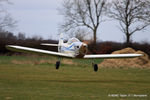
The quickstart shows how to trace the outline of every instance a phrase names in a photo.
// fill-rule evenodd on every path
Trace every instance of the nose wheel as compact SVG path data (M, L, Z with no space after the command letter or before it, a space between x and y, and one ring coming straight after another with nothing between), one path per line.
M57 61L56 64L56 69L59 69L60 65L60 61Z

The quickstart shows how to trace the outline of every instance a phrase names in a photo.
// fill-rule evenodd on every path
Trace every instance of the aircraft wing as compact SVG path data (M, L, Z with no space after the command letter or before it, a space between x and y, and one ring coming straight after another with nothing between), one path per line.
M74 58L74 56L72 55L70 55L62 53L55 52L46 50L37 49L26 47L19 46L11 45L7 45L6 48L13 51L22 52L28 52L42 54L50 55L54 56L58 56L70 58Z
M116 58L131 58L143 56L142 54L100 54L96 55L97 54L93 55L86 55L83 57L89 59L96 58L103 59Z

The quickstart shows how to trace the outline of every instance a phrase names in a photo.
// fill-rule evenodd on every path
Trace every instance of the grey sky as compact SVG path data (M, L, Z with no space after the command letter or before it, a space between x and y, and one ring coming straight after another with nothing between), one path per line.
M55 35L59 33L59 24L63 21L63 17L59 14L58 10L57 10L61 5L62 0L12 0L10 1L14 4L8 6L8 12L10 12L13 17L18 21L17 25L18 25L17 29L15 30L15 34L19 33L17 32L22 32L26 34L28 36L41 36L47 39L48 38L58 39L58 35ZM101 24L98 33L98 39L100 40L107 41L105 40L112 41L118 41L123 42L125 39L124 35L120 31L117 27L117 22L113 22L115 21L111 22L106 22ZM149 41L150 43L150 27L148 27L147 30L139 32L132 36L133 40L134 41Z

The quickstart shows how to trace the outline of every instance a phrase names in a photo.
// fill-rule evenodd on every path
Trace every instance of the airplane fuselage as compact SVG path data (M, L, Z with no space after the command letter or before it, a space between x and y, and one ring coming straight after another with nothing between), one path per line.
M64 43L58 46L58 52L67 54L72 55L77 58L83 58L85 54L86 54L88 49L87 48L87 44L84 43L79 41L75 41L71 43L67 42L69 43ZM75 37L74 39L76 39Z

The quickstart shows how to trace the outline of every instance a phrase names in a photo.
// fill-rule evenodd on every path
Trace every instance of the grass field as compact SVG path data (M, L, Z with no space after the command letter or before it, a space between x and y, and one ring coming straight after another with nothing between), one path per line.
M150 69L139 69L133 68L129 69L123 68L100 68L98 72L94 72L92 68L87 60L85 64L79 60L74 60L72 61L68 60L64 60L65 64L64 62L58 71L54 67L54 65L56 58L41 57L37 57L9 56L0 56L0 100L150 100ZM100 60L96 62L102 62Z

